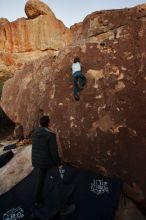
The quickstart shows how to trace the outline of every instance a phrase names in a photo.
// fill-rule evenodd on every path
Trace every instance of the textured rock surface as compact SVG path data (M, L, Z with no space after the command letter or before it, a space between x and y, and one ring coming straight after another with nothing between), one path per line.
M143 194L146 198L146 168L145 164L146 152L146 116L145 112L146 100L146 76L145 72L146 66L145 58L146 44L145 38L146 34L146 6L143 5L130 9L96 12L86 17L83 22L72 27L70 32L74 34L72 45L65 47L66 41L60 42L61 32L59 32L53 44L51 44L51 38L47 41L48 47L56 48L59 52L54 56L50 55L26 64L21 71L17 72L13 78L7 81L4 87L1 104L4 110L14 122L22 124L24 128L25 136L29 135L38 124L39 117L43 114L49 114L53 123L59 132L64 154L64 160L69 161L73 164L88 168L94 170L100 165L104 167L110 175L122 177L122 179L129 183L136 183L142 191ZM71 64L74 56L80 56L87 79L87 84L85 88L81 93L81 98L79 102L75 101L72 94ZM30 41L30 48L36 48L35 40ZM31 22L46 18L47 15L42 15ZM63 44L63 46L54 46L58 39L57 45ZM43 46L40 42L39 49L42 50Z
M4 52L0 52L0 81L4 81L12 77L16 71L20 70L23 66L26 63L37 59L43 57L47 55L48 56L57 56L55 55L59 52L51 50L46 50L48 51L37 51L17 53Z
M0 26L4 24L9 22L8 19L4 18L0 18Z
M31 146L29 145L30 146L21 147L17 148L14 150L13 151L15 154L13 158L3 167L0 170L0 195L8 191L30 173L32 169L31 160L31 155L30 157L31 150Z
M48 14L52 16L56 16L54 14L48 6L49 5L47 5L44 3L38 0L28 0L25 6L25 12L28 18L32 19L37 17L41 15Z
M120 203L119 201L119 206L116 212L115 219L116 220L146 220L146 218L137 207L132 201L125 197L126 198L121 198Z
M72 31L65 27L63 23L54 16L48 8L49 12L45 15L41 15L36 18L31 20L23 18L17 20L13 22L7 22L0 26L0 80L4 80L10 78L14 74L16 70L20 69L23 65L25 63L32 60L39 58L48 54L54 56L60 49L65 47L72 42ZM35 5L35 3L40 1L33 1ZM32 1L28 1L28 6L30 2ZM44 3L39 3L42 4Z
M32 20L22 19L11 22L5 24L0 27L0 51L4 52L19 53L40 50L40 51L49 50L56 50L60 49L69 44L70 40L72 39L71 36L69 29L65 27L63 23L54 17L47 15L42 15Z

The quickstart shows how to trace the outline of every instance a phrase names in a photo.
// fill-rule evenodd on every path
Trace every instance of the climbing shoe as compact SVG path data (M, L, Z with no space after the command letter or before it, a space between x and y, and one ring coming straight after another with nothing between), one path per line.
M77 101L81 100L80 99L79 95L74 95L75 100Z

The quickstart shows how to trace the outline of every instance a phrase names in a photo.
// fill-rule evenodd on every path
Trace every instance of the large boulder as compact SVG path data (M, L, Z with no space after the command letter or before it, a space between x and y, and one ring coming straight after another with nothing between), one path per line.
M50 55L55 56L58 51L71 43L73 38L72 31L65 27L65 25L53 15L53 13L49 7L43 3L37 0L31 0L26 3L25 9L30 13L32 8L35 13L39 12L40 16L30 20L25 18L21 18L9 23L6 19L0 19L0 80L5 80L13 76L14 73L23 66L23 64L31 60L34 60L41 57L46 55Z
M62 22L54 17L50 17L49 15L42 15L37 18L33 20L20 19L13 22L6 23L6 24L1 26L0 29L0 51L8 53L18 53L34 51L57 50L61 49L67 45L72 42L72 32L67 28L66 28Z
M97 170L99 166L104 167L108 174L115 176L120 176L122 179L130 184L137 184L146 199L146 190L145 186L146 178L146 169L145 165L146 151L146 120L145 116L146 96L146 77L145 72L146 66L145 57L146 43L145 39L146 33L146 13L145 4L131 9L126 9L96 12L86 17L82 23L72 27L69 35L73 33L73 43L69 45L64 37L64 42L60 42L60 32L53 41L55 46L55 39L59 41L63 47L57 47L59 52L54 55L49 55L28 63L11 79L5 83L1 101L1 106L13 122L20 123L23 127L25 136L30 135L33 129L38 126L39 118L44 114L49 114L53 123L57 128L59 133L63 151L63 159L75 165L93 170ZM75 56L80 56L83 67L83 71L87 78L87 83L85 89L80 93L81 98L79 102L76 102L73 97L73 90L71 72L71 64ZM34 20L44 19L48 15L42 15ZM52 37L47 42L51 48ZM29 40L31 46L35 46L34 41Z
M27 16L29 19L33 19L41 15L48 15L55 16L51 9L49 8L47 4L43 3L42 1L36 0L28 0L25 6L25 12Z
M23 147L19 147L14 150L13 149L14 155L14 157L4 166L0 169L0 195L1 195L9 190L13 187L25 177L32 171L31 158L31 146L30 145ZM1 147L0 150L1 151ZM1 155L1 152L0 153Z

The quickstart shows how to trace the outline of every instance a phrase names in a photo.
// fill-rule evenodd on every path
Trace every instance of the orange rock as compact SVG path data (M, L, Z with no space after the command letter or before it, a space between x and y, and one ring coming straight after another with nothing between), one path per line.
M73 165L78 165L91 170L98 170L97 164L101 164L104 168L103 172L108 171L108 174L120 177L130 184L134 182L139 186L142 191L145 202L146 194L146 170L145 166L146 150L146 119L145 115L146 98L145 94L146 86L146 78L145 71L146 67L145 56L146 41L145 40L146 33L145 22L146 11L143 5L139 12L138 7L129 9L125 9L95 12L86 17L83 22L69 29L66 28L61 21L57 20L54 16L46 15L41 15L35 19L27 20L25 19L2 25L0 35L0 50L9 53L13 52L17 64L24 63L20 70L15 73L14 77L7 81L3 88L1 103L2 107L11 120L22 125L24 129L24 136L28 136L38 124L39 119L42 114L49 114L52 122L58 130L63 152L64 161L71 161ZM83 70L87 78L87 83L84 89L80 93L80 102L75 102L73 95L73 85L71 73L71 65L75 56L80 56Z
M0 18L0 25L2 25L9 22L9 20L5 18Z
M36 0L28 0L25 6L25 12L28 18L33 19L41 15L47 15L55 17L53 16L55 16L51 9L49 8L47 4L43 3L42 1Z
M52 54L53 57L61 49L72 43L73 38L72 31L65 27L63 23L54 16L49 7L44 4L45 9L46 13L41 13L40 16L32 20L28 20L24 18L18 19L13 22L4 22L2 19L3 25L0 26L0 78L8 78L14 74L16 70L20 68L23 64L31 60L39 58L48 54ZM35 7L37 12L39 7L35 4L41 5L40 12L43 7L43 3L35 0L26 2L26 11L32 3L32 8ZM3 77L4 74L7 77Z

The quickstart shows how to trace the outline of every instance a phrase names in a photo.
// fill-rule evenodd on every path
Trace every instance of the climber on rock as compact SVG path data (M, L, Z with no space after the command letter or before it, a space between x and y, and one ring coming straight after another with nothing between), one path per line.
M84 85L85 87L86 79L81 70L80 58L79 57L75 57L74 60L73 64L72 65L72 73L74 85L74 87L73 91L75 100L78 100L76 101L80 100L79 93L78 95L79 89L83 89ZM79 82L80 87L78 87L78 80Z

